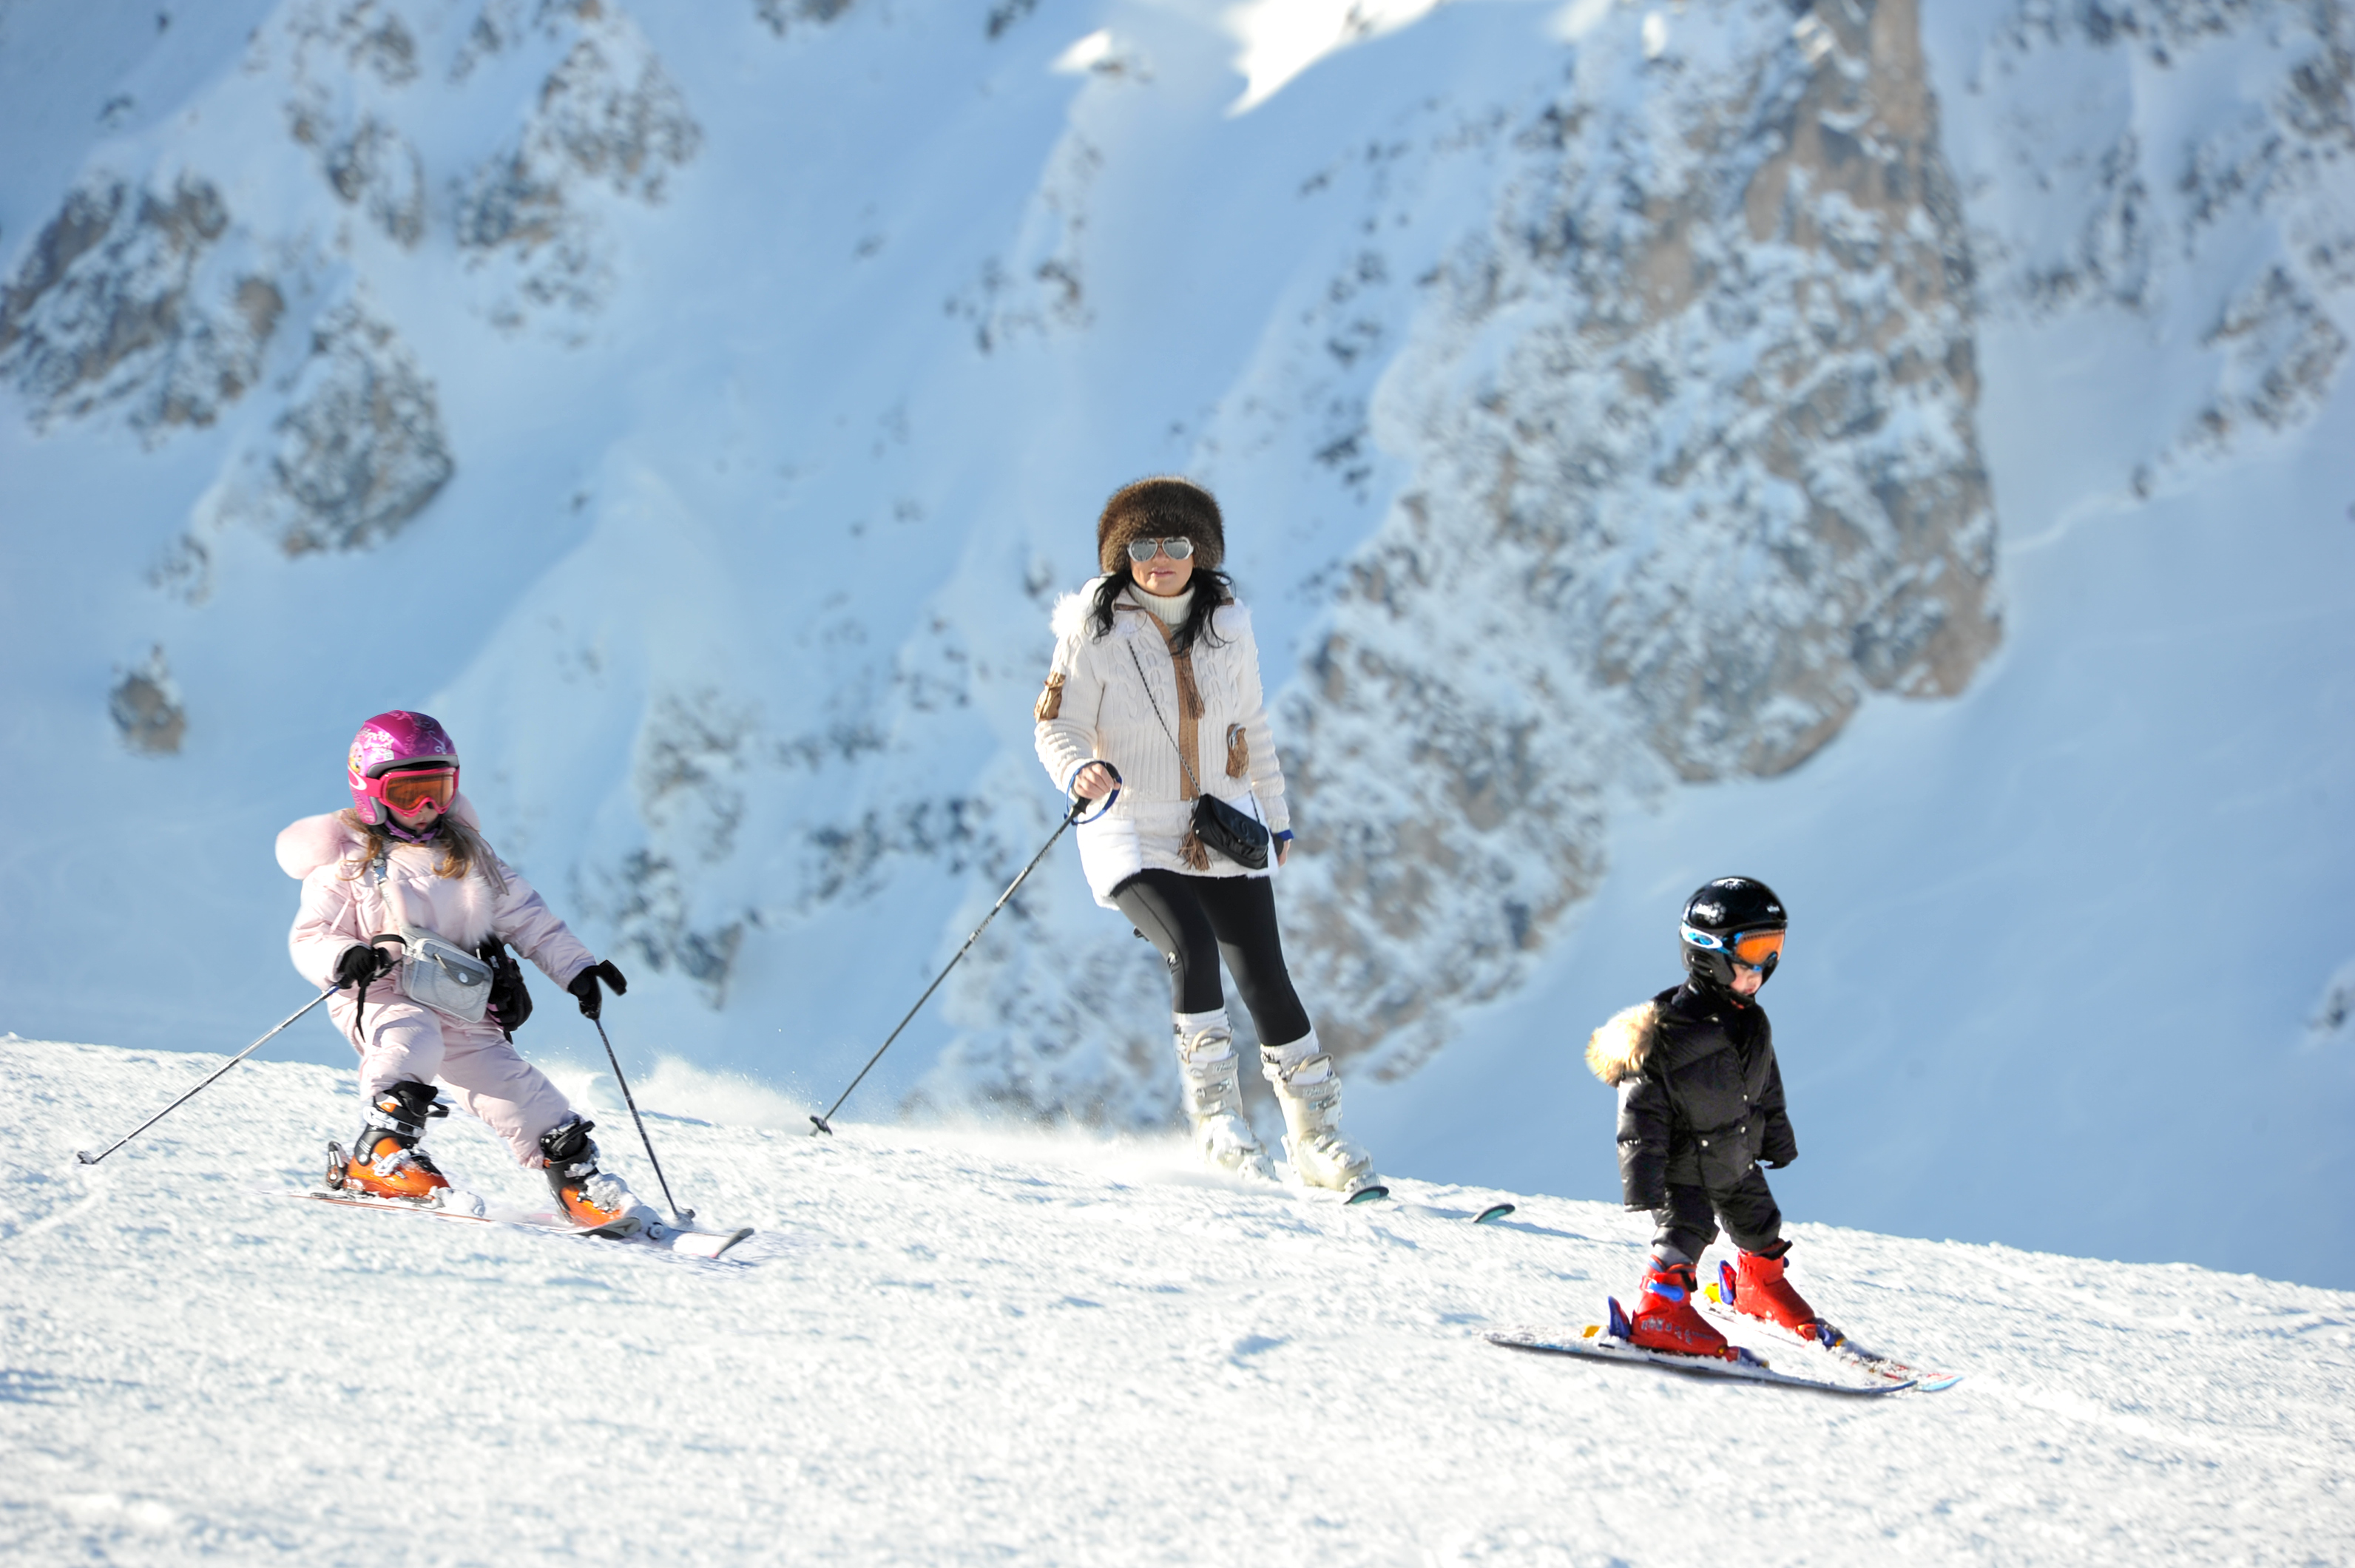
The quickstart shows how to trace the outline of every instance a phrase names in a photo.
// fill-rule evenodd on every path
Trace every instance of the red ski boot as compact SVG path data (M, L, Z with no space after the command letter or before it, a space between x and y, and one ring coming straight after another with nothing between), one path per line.
M1722 1299L1742 1313L1774 1323L1804 1339L1818 1339L1823 1328L1821 1319L1785 1277L1788 1243L1777 1243L1772 1253L1742 1252L1739 1254L1739 1267L1721 1264L1720 1293Z
M1691 1264L1671 1264L1655 1257L1645 1279L1645 1290L1630 1322L1629 1342L1641 1348L1724 1359L1731 1355L1726 1339L1700 1315L1691 1299L1695 1287L1695 1270Z

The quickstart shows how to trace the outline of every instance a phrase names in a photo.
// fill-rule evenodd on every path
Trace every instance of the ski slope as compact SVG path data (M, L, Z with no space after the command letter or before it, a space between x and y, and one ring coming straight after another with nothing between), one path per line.
M807 1136L798 1107L715 1078L661 1074L638 1086L675 1189L706 1216L761 1227L732 1262L692 1263L587 1240L327 1209L278 1198L355 1119L347 1081L316 1065L253 1061L97 1168L72 1160L148 1115L221 1059L22 1040L0 1038L0 1555L12 1563L1359 1563L2340 1562L2355 1536L2345 1410L2355 1404L2355 1295L2179 1266L2126 1265L1800 1225L1793 1269L1817 1305L1859 1335L1966 1372L1953 1392L1861 1402L1509 1354L1482 1343L1490 1329L1564 1327L1635 1281L1641 1222L1605 1205L1522 1195L1513 1219L1477 1230L1460 1220L1496 1193L1402 1181L1403 1204L1351 1209L1193 1173L1175 1143L847 1125L833 1141ZM479 1125L454 1116L433 1142L458 1180L520 1202L536 1195ZM654 1186L618 1117L606 1142L642 1190Z

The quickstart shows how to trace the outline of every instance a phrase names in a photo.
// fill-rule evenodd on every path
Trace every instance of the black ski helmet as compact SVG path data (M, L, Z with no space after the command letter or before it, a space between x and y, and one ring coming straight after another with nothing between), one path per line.
M1734 977L1733 944L1740 937L1755 933L1785 931L1788 918L1782 903L1770 888L1755 879L1737 876L1714 880L1695 891L1685 903L1680 919L1680 944L1686 968L1694 979L1711 988L1732 994ZM1762 985L1773 974L1780 955L1769 954L1759 965Z

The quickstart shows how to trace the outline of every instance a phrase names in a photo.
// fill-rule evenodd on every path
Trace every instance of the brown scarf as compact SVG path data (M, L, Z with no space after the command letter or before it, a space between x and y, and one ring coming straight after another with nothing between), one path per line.
M1194 675L1191 647L1180 650L1173 646L1174 630L1156 615L1151 622L1158 628L1170 653L1177 686L1179 713L1177 740L1186 765L1181 770L1181 798L1191 800L1199 795L1193 781L1199 777L1199 722L1207 711ZM1197 871L1209 870L1209 854L1190 824L1178 849L1181 859Z

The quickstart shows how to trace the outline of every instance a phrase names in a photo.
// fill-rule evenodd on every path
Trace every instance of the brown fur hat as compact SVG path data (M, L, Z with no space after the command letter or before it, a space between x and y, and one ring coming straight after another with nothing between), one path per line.
M1133 482L1115 492L1104 506L1098 525L1100 567L1106 574L1117 573L1128 565L1125 550L1131 541L1145 538L1185 537L1194 544L1196 565L1216 570L1223 561L1223 522L1219 505L1208 491L1185 478L1158 476Z

